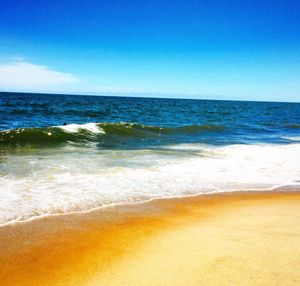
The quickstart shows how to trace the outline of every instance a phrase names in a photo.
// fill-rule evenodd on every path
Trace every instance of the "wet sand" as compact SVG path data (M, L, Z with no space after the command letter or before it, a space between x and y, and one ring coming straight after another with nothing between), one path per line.
M300 192L273 192L271 193L231 193L180 199L171 199L159 200L137 205L109 208L88 213L51 216L26 222L0 227L0 282L2 286L9 285L300 285Z

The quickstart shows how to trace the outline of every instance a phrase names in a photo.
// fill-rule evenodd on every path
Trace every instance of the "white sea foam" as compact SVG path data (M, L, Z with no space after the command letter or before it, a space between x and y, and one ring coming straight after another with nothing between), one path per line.
M165 156L161 153L144 150L136 151L94 151L89 153L74 149L67 152L61 150L42 154L34 154L7 156L0 161L0 223L3 224L42 215L73 211L81 211L116 203L132 203L159 197L172 197L214 192L223 192L237 190L261 190L283 185L297 185L300 179L300 143L281 145L235 145L219 147L200 145L178 145L170 147L176 154L176 150L187 150L187 156Z
M56 126L62 129L67 132L74 133L78 132L81 130L86 130L90 132L98 134L101 133L105 133L104 130L100 129L102 128L96 125L98 124L94 123L88 123L84 124L69 124L60 126Z

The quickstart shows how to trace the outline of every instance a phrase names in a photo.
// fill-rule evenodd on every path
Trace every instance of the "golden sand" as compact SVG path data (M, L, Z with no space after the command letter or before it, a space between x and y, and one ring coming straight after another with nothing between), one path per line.
M236 193L205 196L183 199L160 200L133 206L113 208L81 214L54 216L8 226L0 227L0 285L186 285L300 285L300 193L295 192L275 193Z

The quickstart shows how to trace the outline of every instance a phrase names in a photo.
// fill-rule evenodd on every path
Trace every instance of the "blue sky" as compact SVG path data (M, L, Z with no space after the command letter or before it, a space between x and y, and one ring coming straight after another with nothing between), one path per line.
M274 101L300 101L300 0L262 1L251 0L179 1L136 1L76 1L54 0L50 1L0 0L0 90L11 91L60 92L64 93L115 94L225 99L269 100Z

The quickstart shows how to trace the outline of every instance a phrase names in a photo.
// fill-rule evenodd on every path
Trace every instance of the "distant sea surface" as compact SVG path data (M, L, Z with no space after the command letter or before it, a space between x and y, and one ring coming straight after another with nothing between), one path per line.
M257 190L269 190L279 187L299 188L300 178L300 103L254 102L169 99L66 95L11 93L0 93L0 225L51 214L88 210L109 205L134 203L161 197L177 197L217 192Z

